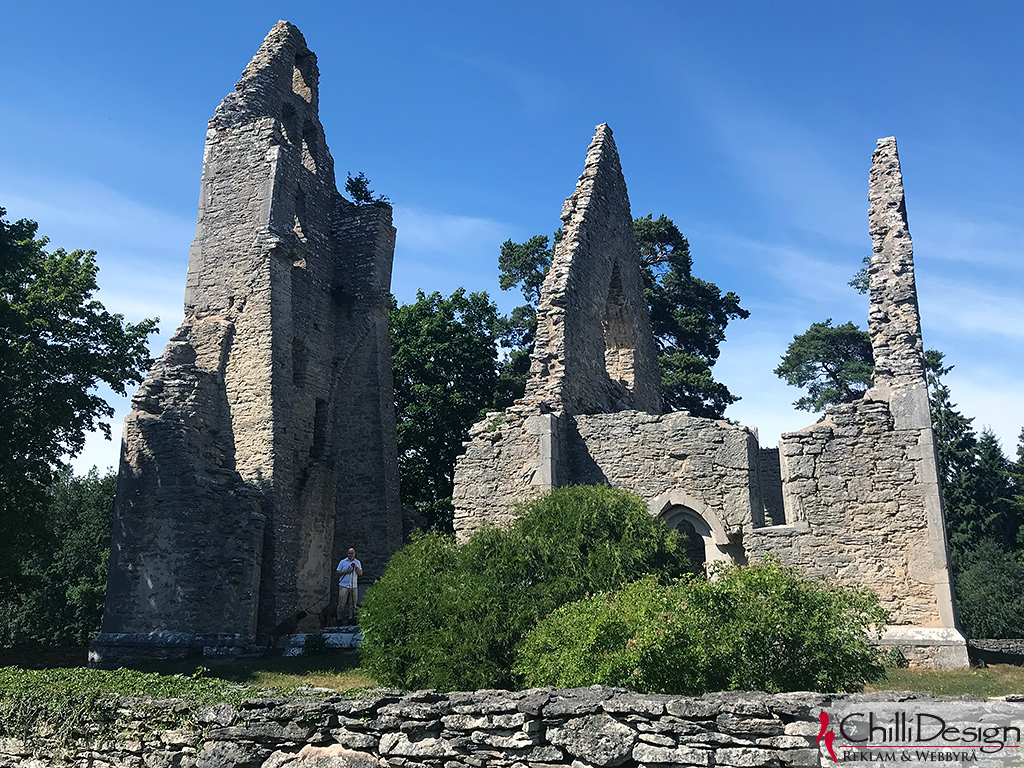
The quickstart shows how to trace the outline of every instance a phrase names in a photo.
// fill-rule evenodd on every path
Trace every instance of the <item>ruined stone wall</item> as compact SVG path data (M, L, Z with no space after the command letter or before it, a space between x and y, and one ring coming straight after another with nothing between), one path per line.
M872 588L890 612L892 624L929 628L955 628L955 619L934 444L924 371L912 248L895 138L880 139L873 157L869 185L869 221L874 250L869 271L870 302L869 329L876 364L873 387L858 402L829 408L823 422L802 431L783 435L780 445L786 527L752 532L746 543L751 555L770 552L814 575L833 576L846 585Z
M923 497L916 483L922 460L918 453L918 431L896 429L886 403L862 401L830 408L826 420L804 431L784 434L780 443L787 526L750 531L743 540L751 561L769 553L813 576L834 578L850 587L869 587L891 614L892 623L931 627L943 626L933 577L937 561L931 548Z
M317 613L328 605L341 553L355 545L373 578L400 544L401 531L387 308L395 234L388 205L355 206L338 195L331 156L318 117L318 66L297 28L282 21L273 28L233 91L219 106L207 129L196 238L190 253L184 321L136 395L125 426L105 619L97 649L136 641L123 635L149 635L148 644L192 634L195 645L243 645L264 640L279 622L304 611L306 628L317 626Z
M0 768L69 764L78 766L208 768L231 766L266 768L548 768L552 766L725 766L739 768L833 765L814 743L819 729L818 713L847 697L816 694L721 693L696 698L662 695L639 695L616 689L597 687L571 690L485 691L443 695L427 690L403 696L392 691L364 699L333 698L316 700L252 699L237 707L221 704L194 709L180 701L120 700L114 724L98 716L64 748L52 734L35 734L33 739L0 730ZM892 697L884 694L858 697L865 706ZM113 724L113 737L96 740L96 733Z
M627 191L610 127L599 125L588 149L584 172L562 209L563 237L556 245L553 262L543 284L537 316L537 332L525 397L502 414L490 414L470 430L465 453L457 461L453 496L455 532L463 538L483 524L506 525L512 518L516 506L554 487L576 482L577 471L566 463L567 441L577 434L574 417L581 414L633 411L659 414L661 406L657 351L649 320Z
M683 503L668 500L670 493L700 514L715 517L737 542L742 528L763 524L761 493L757 471L757 441L750 429L678 413L654 415L636 411L575 416L527 415L514 411L491 414L472 429L465 454L459 458L457 495L466 487L471 488L474 514L456 518L456 529L463 538L484 523L503 526L512 520L516 503L528 500L553 487L577 484L606 484L631 491L653 502L663 496L657 515ZM456 495L456 509L465 509L467 498ZM547 444L557 446L554 456Z
M527 407L516 405L503 412L492 412L470 429L464 453L457 458L453 502L455 507L454 528L459 538L464 539L483 525L507 526L514 518L517 505L533 499L545 492L564 483L558 450L562 443L566 419L550 414L540 414Z
M667 494L676 493L688 496L695 512L716 517L736 539L743 528L762 524L760 494L756 472L757 440L749 429L679 413L653 415L631 411L617 414L576 416L574 432L567 441L566 462L569 482L575 484L606 484L631 491L650 501L665 497L663 504L669 504ZM664 506L655 513L664 513L668 508Z

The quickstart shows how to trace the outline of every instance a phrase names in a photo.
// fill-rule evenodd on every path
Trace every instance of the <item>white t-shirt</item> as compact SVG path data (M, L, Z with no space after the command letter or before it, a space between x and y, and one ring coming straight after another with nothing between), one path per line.
M362 570L361 563L358 558L351 561L346 558L340 562L337 570L341 571L347 568L351 565L355 567L347 573L343 573L340 578L339 583L340 587L350 588L354 589L358 587L358 575L355 568Z

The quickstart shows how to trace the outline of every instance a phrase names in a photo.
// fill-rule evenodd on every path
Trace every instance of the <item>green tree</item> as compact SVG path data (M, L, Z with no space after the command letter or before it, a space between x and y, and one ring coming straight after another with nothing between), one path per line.
M4 437L0 455L0 593L14 589L25 554L32 551L40 530L40 509L56 469L83 448L86 433L98 427L110 439L110 424L102 420L113 416L114 410L95 390L101 382L123 396L128 385L139 383L150 363L145 339L156 330L156 319L127 324L121 315L108 313L95 298L97 269L94 251L45 251L46 239L35 239L37 224L24 219L9 225L0 208L0 432Z
M929 349L925 354L925 367L928 384L932 423L936 445L937 465L944 510L947 535L954 568L958 567L960 557L979 542L984 535L983 512L976 507L976 470L978 459L978 440L972 424L973 419L962 414L951 399L950 390L943 378L953 367L943 365L943 353Z
M962 553L958 560L955 578L959 619L969 638L1018 638L1024 636L1024 565L1021 552L1011 550L990 538L984 538Z
M723 294L716 285L693 276L688 242L669 217L648 215L634 220L634 234L639 248L653 333L658 343L664 406L669 410L687 410L695 416L721 418L727 405L738 400L723 384L714 380L712 369L719 357L719 348L730 320L749 317L749 312L739 306L739 297L731 292ZM508 388L515 398L522 395L528 371L541 285L553 258L554 248L547 237L538 235L519 245L510 240L503 244L499 255L500 285L505 291L519 285L527 303L513 311L504 343L512 351L502 374L513 384ZM555 247L562 236L560 229L554 236Z
M357 205L366 205L374 203L388 203L390 202L387 196L381 195L375 196L374 191L369 186L369 180L363 172L359 172L357 176L353 177L349 172L345 187L346 191Z
M85 477L74 476L66 466L58 471L55 481L48 487L46 502L40 510L38 535L31 550L25 554L21 562L22 578L18 595L0 603L0 646L28 643L65 646L82 646L100 631L107 574L107 566L117 475L109 473L101 477L94 467Z
M553 236L553 241L544 235L535 235L523 243L516 243L509 239L500 248L498 263L499 267L499 284L503 291L519 286L526 303L513 309L506 319L500 341L507 354L501 365L496 405L500 408L507 407L524 394L531 363L530 357L534 343L537 319L536 312L539 305L542 285L552 261L555 247L561 238L562 230L558 229Z
M794 402L795 407L813 412L822 411L827 405L852 402L860 398L871 385L873 370L873 356L869 334L851 322L832 327L832 319L823 322L815 323L805 332L795 336L774 373L792 386L806 389L808 394Z
M717 285L693 276L688 242L671 219L663 215L655 219L649 216L634 220L634 232L641 256L652 329L659 347L659 364L661 371L663 405L668 410L687 410L691 415L708 418L722 418L726 407L739 399L723 384L715 380L712 369L718 360L727 325L732 319L749 317L749 312L741 307L739 296L732 292L722 293Z
M1019 549L1024 549L1024 428L1022 428L1018 440L1018 444L1016 452L1016 460L1010 466L1012 495L1011 500L1015 516L1022 521L1022 526L1018 528L1017 543Z
M451 531L454 464L469 427L493 404L498 380L496 341L502 327L497 309L485 293L467 293L461 287L449 297L419 292L414 303L402 305L392 302L389 321L393 361L402 502L415 506L434 527Z

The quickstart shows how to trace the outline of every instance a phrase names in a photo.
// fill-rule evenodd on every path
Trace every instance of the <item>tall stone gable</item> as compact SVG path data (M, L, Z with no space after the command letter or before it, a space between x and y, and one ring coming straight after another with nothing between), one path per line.
M135 395L124 429L103 632L94 643L93 663L113 663L133 655L166 655L176 648L206 646L237 647L266 642L275 626L304 611L306 627L329 602L335 565L351 545L359 551L368 579L378 575L401 540L392 377L387 317L395 232L388 204L353 205L340 196L318 112L318 63L296 26L278 22L208 124L196 237L190 252L185 299L185 319Z
M562 210L563 235L555 247L552 264L544 280L537 315L537 332L525 397L502 413L492 413L470 430L470 439L456 466L454 498L456 533L463 538L482 524L506 524L513 517L516 505L556 486L591 481L591 464L574 446L580 442L578 423L588 414L620 415L627 411L657 419L661 404L657 351L650 324L627 189L610 127L598 125L587 152L584 171Z
M628 195L611 129L604 123L598 126L587 153L585 169L573 194L566 200L562 211L563 237L556 245L552 264L544 282L537 314L537 332L525 400L568 415L633 410L660 413L660 377L655 344L651 331Z

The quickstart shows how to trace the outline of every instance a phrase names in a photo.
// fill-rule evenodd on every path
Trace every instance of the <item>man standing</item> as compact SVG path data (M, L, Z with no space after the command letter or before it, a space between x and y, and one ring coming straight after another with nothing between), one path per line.
M355 609L358 596L358 577L363 574L361 563L356 557L356 551L352 547L348 551L348 557L340 562L336 570L341 576L339 582L339 602L338 617L339 621L346 621L355 624Z

